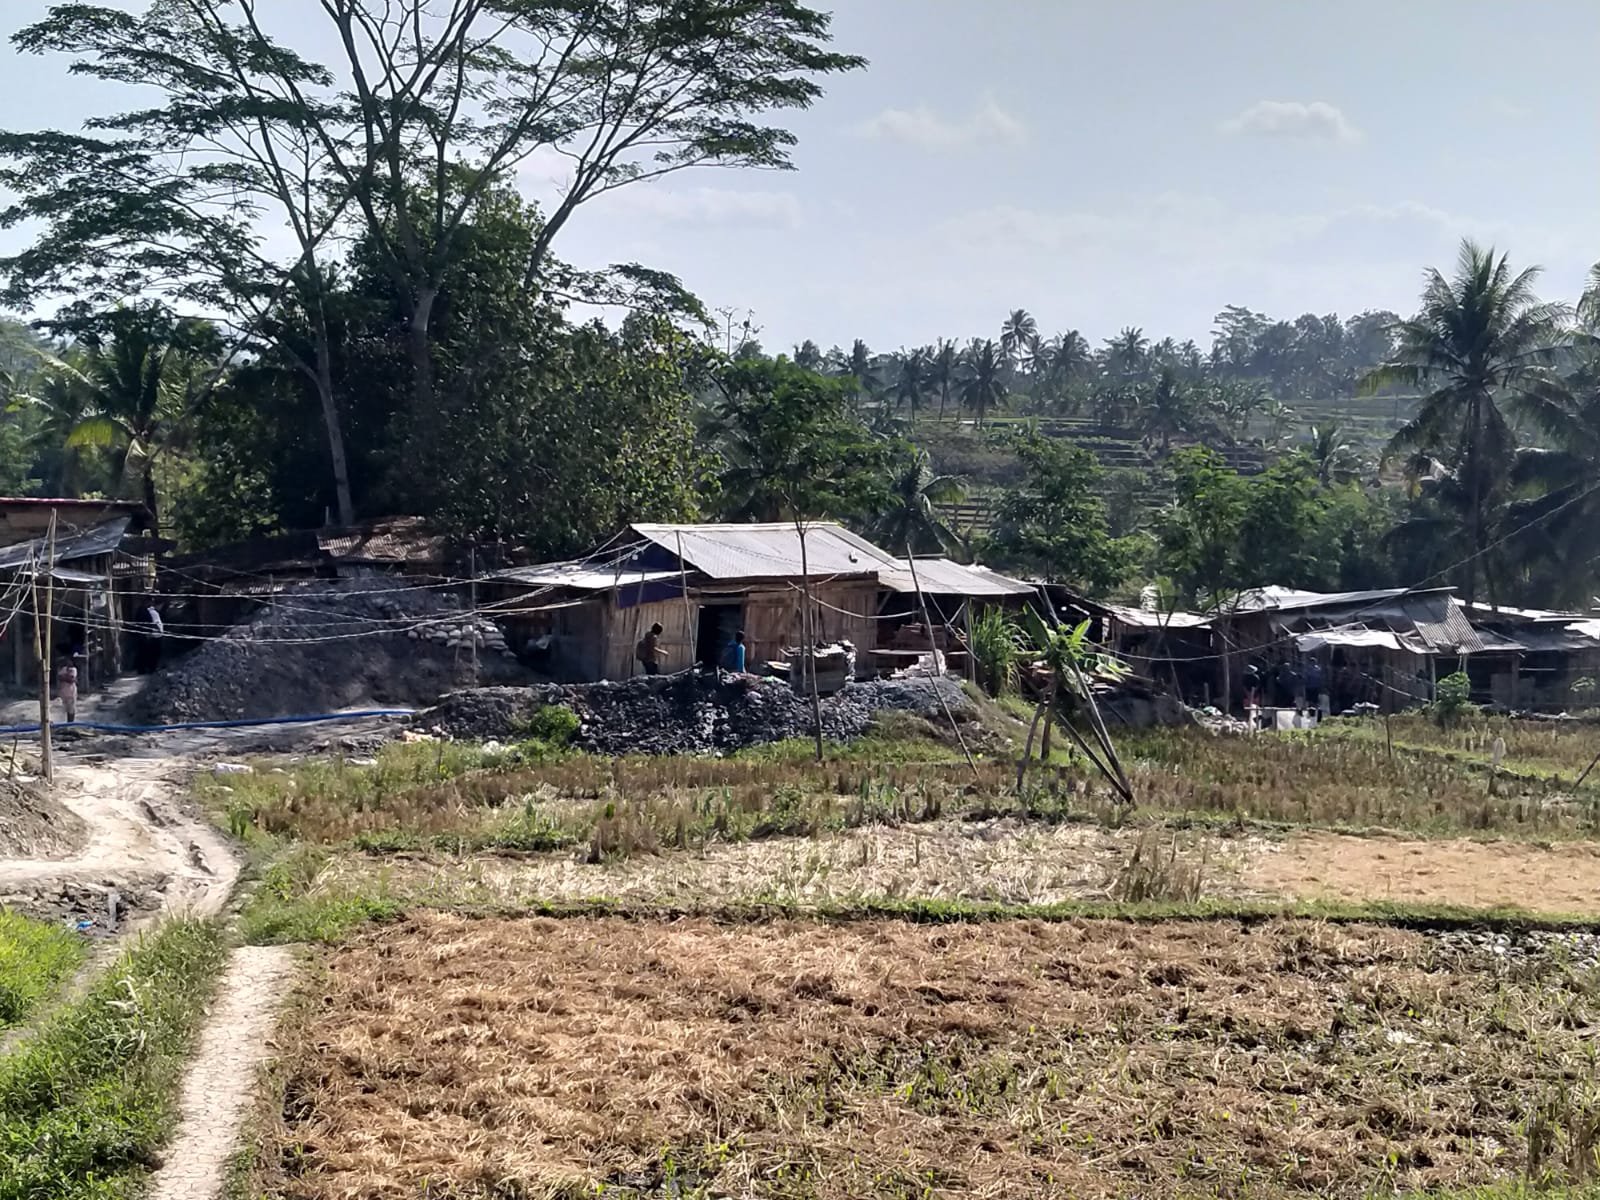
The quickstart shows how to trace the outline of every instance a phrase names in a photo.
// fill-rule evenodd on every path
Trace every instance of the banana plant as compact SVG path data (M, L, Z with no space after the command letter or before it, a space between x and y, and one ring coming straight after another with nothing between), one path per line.
M1034 739L1042 721L1041 761L1049 760L1052 731L1062 695L1072 698L1074 709L1086 712L1096 746L1092 746L1071 721L1062 721L1063 730L1127 804L1134 804L1133 792L1100 714L1092 690L1092 679L1118 680L1130 673L1125 663L1101 649L1089 638L1090 620L1072 626L1053 617L1047 620L1031 609L1025 615L1026 628L1036 650L1035 662L1049 673L1044 694L1034 714L1017 777L1019 791L1032 750Z

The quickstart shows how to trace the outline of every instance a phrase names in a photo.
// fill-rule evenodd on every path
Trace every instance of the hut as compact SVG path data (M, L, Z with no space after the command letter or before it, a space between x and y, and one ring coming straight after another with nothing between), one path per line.
M0 666L16 689L36 687L38 680L36 641L42 649L44 630L38 624L48 596L49 639L55 656L79 649L80 685L88 690L120 674L127 656L126 631L140 598L149 592L154 580L149 544L136 536L150 525L148 513L137 502L38 498L0 498L0 613Z
M938 559L916 560L916 582L910 565L834 522L816 521L797 528L796 523L634 524L597 553L581 561L512 568L492 573L482 586L489 607L525 660L558 678L580 681L627 678L641 671L634 649L653 624L662 625L661 645L669 669L719 662L736 631L745 633L748 669L787 664L789 651L804 644L806 632L818 643L848 642L856 651L856 675L871 675L927 653L928 645L898 647L893 639L921 613L915 594L919 581L940 634L948 634L965 605L977 598L998 602L1031 593L1031 586L995 573ZM806 591L811 597L810 621L803 614Z

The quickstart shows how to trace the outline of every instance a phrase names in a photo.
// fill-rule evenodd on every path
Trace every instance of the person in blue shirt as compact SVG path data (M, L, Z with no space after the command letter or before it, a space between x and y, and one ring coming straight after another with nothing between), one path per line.
M738 673L744 673L746 669L746 654L745 635L744 631L738 631L727 647L724 658L724 665L728 670Z

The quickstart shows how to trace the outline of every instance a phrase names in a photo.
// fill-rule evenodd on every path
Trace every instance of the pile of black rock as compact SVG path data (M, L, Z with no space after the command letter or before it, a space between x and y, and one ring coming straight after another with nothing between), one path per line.
M461 740L516 740L534 710L543 705L560 704L572 709L581 723L574 743L582 749L605 754L675 754L718 753L812 735L813 718L809 699L778 679L685 672L675 675L577 685L478 688L453 692L411 719L414 728ZM858 681L821 700L823 734L831 740L848 741L864 736L879 712L897 709L943 723L940 692L958 720L971 719L974 708L958 684L948 679Z

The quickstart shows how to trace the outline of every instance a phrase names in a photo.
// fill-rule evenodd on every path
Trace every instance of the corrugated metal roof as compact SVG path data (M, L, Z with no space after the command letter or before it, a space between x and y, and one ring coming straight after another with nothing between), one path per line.
M1124 624L1140 628L1161 629L1185 629L1202 628L1209 624L1210 619L1204 615L1180 611L1168 612L1108 604L1103 606L1112 617Z
M423 518L403 517L373 522L360 527L321 530L316 534L318 550L332 559L353 562L394 563L443 561L448 555L449 543L446 537L428 531Z
M600 592L611 590L616 587L680 578L680 572L675 570L647 571L606 569L582 562L570 562L512 568L493 573L490 577L538 586Z
M1492 624L1508 625L1521 624L1567 624L1579 620L1583 614L1572 611L1543 610L1490 605L1482 602L1475 602L1466 606L1470 618Z
M1287 611L1316 608L1337 608L1392 599L1406 594L1408 589L1399 588L1339 593L1323 593L1271 585L1244 592L1233 604L1224 607L1227 612Z
M1380 648L1397 651L1404 650L1416 652L1418 648L1402 642L1399 636L1388 630L1352 629L1331 629L1296 636L1295 641L1297 649L1308 652L1330 647Z
M1507 639L1516 647L1529 652L1575 652L1600 650L1600 640L1576 628L1559 629L1543 628L1534 629L1530 628L1518 630Z
M941 595L974 597L985 596L1028 595L1035 591L1033 586L983 567L960 564L946 558L916 558L916 577L924 592ZM911 564L905 560L898 560L898 569L878 571L880 583L889 590L899 593L911 593L917 590L911 571Z
M677 525L663 524L635 524L630 531L678 556L694 569L715 580L801 576L801 542L793 522L774 523ZM808 569L812 576L871 574L898 569L902 565L887 553L831 521L807 525L805 544Z
M1417 632L1428 646L1436 651L1451 653L1478 653L1488 649L1477 630L1472 626L1460 604L1453 596L1442 593L1414 593L1398 601L1395 607L1414 624Z
M56 536L54 548L54 560L57 564L114 552L121 543L130 523L130 517L121 516L83 531L64 536ZM35 559L44 560L50 551L49 538L39 538L0 549L0 569L15 569Z

